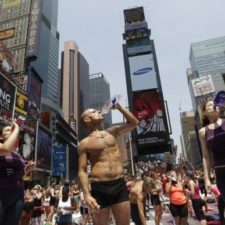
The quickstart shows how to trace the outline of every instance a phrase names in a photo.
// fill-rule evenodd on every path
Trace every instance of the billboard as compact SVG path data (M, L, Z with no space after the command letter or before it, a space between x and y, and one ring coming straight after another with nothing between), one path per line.
M156 73L154 63L153 55L151 54L144 54L146 55L141 55L130 57L129 58L129 62L130 74L132 91L136 91L153 89L158 88L157 81Z
M21 124L20 125L21 130L20 133L20 137L19 152L23 159L28 160L34 160L35 152L35 146L36 128L36 122L34 121L30 121L26 120Z
M215 91L211 75L205 75L207 76L203 76L192 80L192 84L194 95L195 97L208 94L211 93L213 93Z
M15 111L15 112L21 115L26 116L27 116L27 110L28 100L26 95L18 91L16 93Z
M5 72L11 74L14 72L15 64L14 57L9 50L6 45L2 42L0 42L0 72L1 70L4 74Z
M38 127L37 143L36 162L37 169L38 168L47 170L51 170L51 166L52 150L52 134L46 129L41 126Z
M2 116L6 118L12 118L14 114L15 99L16 91L16 86L11 82L1 73L0 74L0 116Z
M39 36L40 32L41 14L41 5L42 1L40 0L32 0L31 3L31 10L30 15L28 28L28 32L26 52L26 56L31 58L36 57L37 57L38 52Z
M167 144L169 136L165 122L166 121L165 117L165 113L163 109L163 104L160 100L159 93L155 90L149 90L145 91L133 93L133 113L139 122L136 128L137 138L137 145L140 147L152 146L156 145Z
M1 30L0 33L0 41L2 41L2 40L14 37L15 33L15 28L11 28L9 29Z
M66 175L66 146L61 144L58 144L53 146L53 150L52 165L52 176L57 176Z
M42 84L40 80L39 81L38 76L34 70L32 68L31 72L31 76L30 74L29 80L28 99L28 119L32 119L36 120L39 118L41 99L41 90Z

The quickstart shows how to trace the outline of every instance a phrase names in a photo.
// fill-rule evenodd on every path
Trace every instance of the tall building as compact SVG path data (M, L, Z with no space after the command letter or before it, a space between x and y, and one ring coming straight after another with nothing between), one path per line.
M69 123L74 120L75 129L78 135L79 140L85 136L85 128L81 126L79 119L81 114L85 109L89 108L90 95L89 84L89 66L86 60L83 55L79 51L77 44L73 41L67 41L64 45L64 51L62 52L61 71L61 94L60 105L63 111L63 115L65 120Z
M170 129L167 110L163 96L155 48L154 41L150 39L151 32L145 19L144 11L143 7L139 7L135 8L124 10L125 32L122 38L126 41L123 45L123 49L125 68L129 107L139 121L139 123L133 135L133 139L136 141L138 155L145 155L162 153L167 152L171 152L171 144L170 137L171 129Z
M196 126L195 117L195 112L181 112L180 117L181 126L182 134L182 151L187 158L187 159L191 164L193 167L198 168L201 162L201 157L198 143Z
M73 160L67 160L67 179L74 179L76 173L74 164L77 160L76 147L77 149L77 135L68 125L62 117L62 112L59 106L58 90L59 84L58 62L59 46L59 34L57 30L58 0L0 0L0 40L8 47L15 59L15 70L11 77L14 81L18 89L16 97L23 100L23 109L15 107L16 116L21 115L26 118L22 130L21 135L29 135L34 141L29 145L34 150L32 160L36 161L37 169L33 175L33 181L46 185L50 174L53 176L60 176L66 174L55 174L51 173L53 167L55 166L54 172L60 169L59 160L55 165L52 161L52 150L54 145L64 146L63 149L67 149L67 155Z
M187 74L188 78L190 92L192 100L194 110L201 102L201 100L210 96L214 96L216 92L220 91L225 89L225 36L222 37L220 37L202 41L193 43L191 45L189 58L190 62L191 68L187 70Z
M57 101L57 88L59 80L58 77L58 64L59 42L59 34L57 30L58 0L50 0L46 1L40 0L15 0L11 1L5 0L0 0L0 41L4 42L15 57L15 75L21 83L21 87L26 91L29 92L29 88L20 81L29 82L30 68L34 69L42 81L42 90L41 95L42 99L42 103L58 111L60 111ZM26 79L26 75L28 75L28 79Z
M90 82L90 107L98 110L101 111L104 104L109 98L110 100L110 86L107 80L103 74L101 73L95 73L97 74L92 74L89 76ZM109 113L104 115L104 128L107 128L111 126L112 124L112 116L110 111Z

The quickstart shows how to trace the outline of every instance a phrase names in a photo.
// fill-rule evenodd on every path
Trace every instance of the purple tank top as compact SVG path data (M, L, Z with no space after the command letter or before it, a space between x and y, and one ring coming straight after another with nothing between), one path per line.
M24 161L18 153L14 152L12 152L12 153L6 156L0 156L0 189L6 189L4 188L10 189L14 189L23 188L24 186L23 177L24 173L24 169L25 165Z
M207 125L206 127L205 134L205 138L207 145L208 149L211 151L214 163L214 166L218 166L225 165L225 120L223 120L221 126L218 127L214 129L209 129Z

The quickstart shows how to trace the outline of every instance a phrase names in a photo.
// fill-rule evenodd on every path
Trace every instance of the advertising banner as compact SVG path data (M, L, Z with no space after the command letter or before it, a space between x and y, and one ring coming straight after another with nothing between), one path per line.
M0 74L0 116L7 118L12 118L14 114L15 99L16 91L16 86L11 82L1 73Z
M2 41L2 40L14 37L15 33L15 28L9 28L11 29L1 30L0 33L0 41Z
M153 56L152 54L144 54L146 55L141 55L130 57L129 56L129 61L130 73L131 81L132 91L136 91L154 89L158 88L157 81L156 73L154 65Z
M12 74L16 65L15 64L14 57L4 43L0 41L0 71L4 72L2 73L7 73Z
M65 176L66 174L66 146L61 144L58 144L53 146L53 150L52 167L52 176L61 176L61 175Z
M137 145L141 147L142 146L148 146L159 145L167 143L169 135L165 125L165 112L163 111L162 104L163 104L160 100L159 93L155 90L148 90L150 91L145 91L133 93L133 113L139 121L139 123L136 128L137 136Z
M194 95L195 97L208 94L211 93L213 93L215 91L211 75L205 75L207 76L203 76L199 78L197 78L192 80L192 85L194 93Z
M40 32L41 14L41 5L42 1L40 0L32 0L31 5L31 11L29 21L28 30L27 45L26 52L26 56L31 58L36 57L37 57L38 52L39 36Z
M20 139L19 152L22 157L26 160L34 160L35 158L35 144L36 130L36 126L37 122L36 121L32 121L24 120L24 122L20 125L21 129L20 134Z
M52 150L52 134L44 128L41 126L38 127L37 147L36 158L36 162L37 168L48 170L51 170L51 166Z
M29 81L28 96L29 96L28 101L28 119L31 119L36 120L39 118L41 99L41 89L42 85L39 79L38 78L36 73L32 69L31 74Z
M15 112L21 115L26 116L27 116L27 110L28 100L26 95L18 91L17 90L16 95L15 111Z

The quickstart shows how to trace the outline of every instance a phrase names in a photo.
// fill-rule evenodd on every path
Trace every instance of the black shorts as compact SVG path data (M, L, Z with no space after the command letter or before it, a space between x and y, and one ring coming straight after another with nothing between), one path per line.
M173 217L179 217L184 218L188 217L188 208L186 203L182 205L175 205L170 203L170 211Z
M120 178L115 180L109 181L92 181L91 184L91 194L97 201L101 208L105 208L110 206L114 204L126 201L129 201L129 195L124 178Z
M153 206L156 205L160 205L161 203L159 196L160 195L155 194L151 194L151 203Z
M204 220L205 220L205 215L202 209L202 208L205 204L201 198L197 198L195 199L191 199L192 203L192 206L194 210L195 215L199 221Z
M139 214L138 208L136 204L132 204L131 202L131 217L132 221L136 224L134 225L142 225L142 224Z

